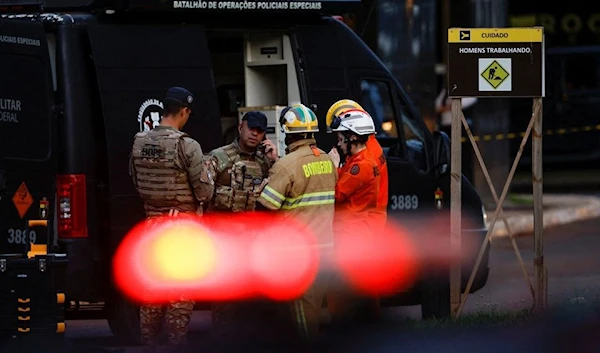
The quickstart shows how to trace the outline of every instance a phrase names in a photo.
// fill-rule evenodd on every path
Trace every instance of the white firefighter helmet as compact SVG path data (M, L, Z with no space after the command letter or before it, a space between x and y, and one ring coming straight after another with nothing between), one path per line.
M373 119L366 111L357 109L351 109L344 112L339 116L334 117L330 127L335 132L343 132L348 131L360 135L367 135L374 134L376 131Z

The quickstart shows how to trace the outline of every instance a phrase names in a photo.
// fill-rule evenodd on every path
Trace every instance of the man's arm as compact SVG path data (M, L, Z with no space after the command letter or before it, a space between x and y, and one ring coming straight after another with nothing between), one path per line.
M200 144L196 141L188 137L184 137L181 141L181 148L179 149L180 157L183 163L184 168L187 168L188 179L198 202L202 203L210 201L213 195L215 187L214 186L215 168L210 157L204 157Z
M263 189L258 200L261 205L270 210L278 210L282 207L291 187L292 183L290 176L290 174L280 161L273 165L269 172L268 182Z

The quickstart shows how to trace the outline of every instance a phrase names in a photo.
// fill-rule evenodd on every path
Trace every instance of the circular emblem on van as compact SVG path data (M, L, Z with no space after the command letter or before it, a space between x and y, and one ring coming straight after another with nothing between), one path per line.
M148 99L142 103L138 111L138 120L140 132L148 131L154 128L159 125L162 118L163 110L164 107L162 101L155 99Z

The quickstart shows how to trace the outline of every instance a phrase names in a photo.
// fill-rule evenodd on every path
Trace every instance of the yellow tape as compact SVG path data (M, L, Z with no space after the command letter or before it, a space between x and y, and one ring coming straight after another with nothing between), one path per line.
M544 135L564 135L572 133L583 132L595 131L596 130L600 131L600 124L596 125L592 125L562 129L549 129L544 131ZM525 132L518 133L496 134L488 134L480 136L474 136L474 140L477 142L482 141L491 141L510 140L518 138L522 139L525 135ZM469 141L469 137L462 137L460 141L464 143Z

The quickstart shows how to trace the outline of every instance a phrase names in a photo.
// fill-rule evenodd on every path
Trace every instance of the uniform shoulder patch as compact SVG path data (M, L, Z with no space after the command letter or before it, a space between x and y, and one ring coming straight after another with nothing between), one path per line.
M210 154L218 161L217 170L220 172L224 171L231 164L231 159L224 147L220 147L211 151Z
M355 166L354 164L350 170L350 174L355 175L356 175L360 172L360 168L359 165L355 164Z

